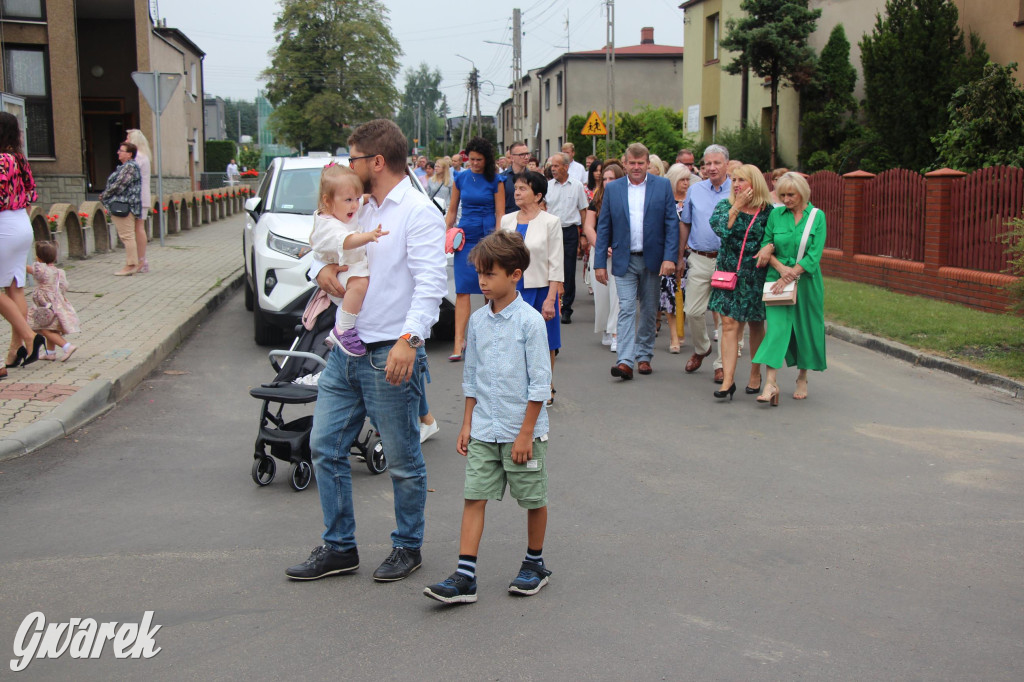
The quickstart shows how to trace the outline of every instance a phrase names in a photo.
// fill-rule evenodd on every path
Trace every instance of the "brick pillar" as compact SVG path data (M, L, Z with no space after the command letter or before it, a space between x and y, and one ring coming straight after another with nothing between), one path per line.
M949 264L949 239L951 227L951 189L955 180L967 174L947 167L926 173L925 257L925 271L932 276L936 275L939 268Z
M842 245L844 262L852 262L855 254L859 253L864 215L864 190L866 182L876 176L872 173L858 170L843 175L844 181L843 214L843 236Z

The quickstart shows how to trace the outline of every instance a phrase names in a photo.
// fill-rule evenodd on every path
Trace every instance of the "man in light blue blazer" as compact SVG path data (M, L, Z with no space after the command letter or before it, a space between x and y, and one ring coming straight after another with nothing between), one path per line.
M666 178L648 174L649 151L643 144L633 143L626 150L626 178L607 183L597 225L597 241L595 247L594 277L604 285L608 281L607 252L611 248L611 274L615 276L619 303L617 364L611 368L612 376L627 380L632 379L634 368L641 374L651 374L656 322L660 290L660 275L674 276L679 244L679 223L671 184Z

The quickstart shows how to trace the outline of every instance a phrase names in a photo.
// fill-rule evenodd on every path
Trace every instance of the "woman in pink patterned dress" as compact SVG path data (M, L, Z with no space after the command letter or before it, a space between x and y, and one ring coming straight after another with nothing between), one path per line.
M0 379L7 377L7 367L30 364L38 359L40 349L45 343L44 337L34 334L27 322L27 305L23 289L25 283L28 252L33 240L33 233L26 209L30 203L37 199L34 180L28 163L21 151L21 134L17 118L8 112L0 112L0 313L11 325L12 333L10 346L5 363L0 360Z

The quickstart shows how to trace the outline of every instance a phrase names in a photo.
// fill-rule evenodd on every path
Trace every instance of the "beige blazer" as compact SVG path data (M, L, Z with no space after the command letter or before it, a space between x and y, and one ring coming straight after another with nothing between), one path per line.
M563 244L561 223L558 217L542 210L528 225L524 241L530 253L530 264L524 275L524 288L548 287L551 281L564 282ZM519 211L503 215L501 222L501 230L516 231Z

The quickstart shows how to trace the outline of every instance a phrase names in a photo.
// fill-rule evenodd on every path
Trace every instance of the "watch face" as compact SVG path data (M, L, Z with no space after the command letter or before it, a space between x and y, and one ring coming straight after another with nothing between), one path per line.
M417 336L411 336L406 340L412 348L419 348L424 345L424 340Z

